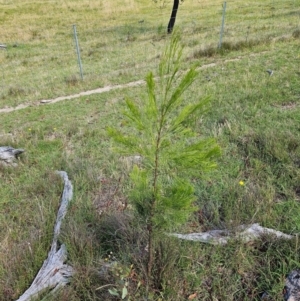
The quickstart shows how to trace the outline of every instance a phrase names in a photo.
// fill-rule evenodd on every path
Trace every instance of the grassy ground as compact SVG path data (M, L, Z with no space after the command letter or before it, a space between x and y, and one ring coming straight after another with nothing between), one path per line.
M65 221L61 240L67 244L70 262L78 272L71 283L55 300L121 300L108 294L108 289L122 289L126 279L132 300L143 300L143 266L145 243L142 221L132 220L126 197L128 163L111 152L106 130L109 125L122 125L119 108L125 96L142 100L146 90L141 86L81 98L45 106L33 106L23 110L1 115L0 144L24 148L26 152L16 168L0 168L0 301L16 300L30 284L46 256L52 239L53 226L62 187L61 180L55 175L54 170L67 170L74 186L74 197ZM199 63L199 78L185 97L189 101L208 94L212 97L211 109L194 124L202 136L214 136L222 148L222 156L215 171L196 182L197 205L200 209L182 231L203 231L220 228L232 228L237 225L256 222L289 234L298 234L300 229L300 153L299 62L299 9L294 1L284 1L279 12L273 9L272 2L256 1L257 13L251 14L251 5L236 1L232 5L228 3L228 31L223 50L217 52L208 36L204 44L205 22L201 18L191 32L192 20L178 18L178 24L182 26L185 49L183 69L194 63ZM121 83L143 78L148 70L155 70L161 50L168 39L164 32L169 13L170 4L166 3L166 9L153 4L127 0L123 7L116 1L99 3L92 1L48 1L44 3L23 1L1 1L0 20L3 30L0 35L1 43L7 44L7 50L0 50L0 60L2 71L0 108L27 102L34 103L39 100L110 84ZM259 300L263 294L268 294L268 300L281 300L285 274L295 267L300 267L298 236L293 240L285 241L267 237L253 243L232 242L226 246L220 247L165 238L157 247L156 290L151 300L186 300L195 293L195 300ZM70 30L73 23L77 24L82 43L86 77L82 83L77 77L77 69ZM221 12L220 2L202 2L200 12L207 12L207 21L219 28L220 18L215 22L215 11ZM234 12L234 7L248 9L249 13L243 22L255 20L255 29L248 29L252 36L246 42L244 29ZM182 12L192 11L191 18L195 18L198 2L186 1L180 8ZM103 272L103 265L113 260L117 262L109 274ZM106 35L97 40L95 33L104 26L108 29L100 31ZM119 45L126 45L121 57ZM148 47L155 43L155 51L151 52ZM266 69L275 70L271 77ZM260 18L265 12L270 18ZM102 64L107 59L113 63ZM238 185L242 179L246 185Z

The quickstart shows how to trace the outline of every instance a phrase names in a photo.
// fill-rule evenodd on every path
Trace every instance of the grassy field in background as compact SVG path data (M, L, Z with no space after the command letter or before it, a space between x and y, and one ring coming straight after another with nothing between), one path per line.
M0 51L1 74L0 91L1 106L16 106L21 103L28 103L90 89L137 80L150 70L155 70L158 64L160 54L166 42L166 28L170 14L171 3L167 1L136 1L130 0L121 5L119 1L99 1L45 1L41 2L27 1L1 1L0 22L1 26L0 43L7 45L7 49ZM299 35L299 3L294 0L278 1L272 0L247 3L235 0L227 3L223 44L224 51L236 50L232 56L237 56L239 51L245 49L259 52L272 46L278 40L290 40ZM217 46L219 42L222 16L222 1L190 1L180 5L176 24L180 27L185 48L186 63L182 68L187 68L191 61L201 60L201 64L213 62L216 58ZM83 68L84 81L80 80L72 28L72 24L76 24ZM253 46L259 46L253 50Z
M66 243L70 262L77 272L71 283L54 300L90 301L122 299L108 294L108 288L122 288L124 279L129 282L130 300L143 300L143 252L144 248L143 223L132 220L126 197L129 164L111 152L111 144L106 132L108 126L123 126L120 113L125 96L142 102L146 94L145 86L126 88L49 105L33 106L41 100L99 87L143 79L149 70L156 72L161 51L169 39L165 32L171 6L167 1L164 8L149 1L45 1L41 2L0 0L0 43L8 45L6 50L0 50L0 108L26 103L33 104L26 109L0 115L0 144L26 149L16 168L0 167L0 301L15 301L31 283L46 257L51 243L54 223L62 187L61 179L55 174L54 170L66 170L74 186L74 196L64 223L61 241ZM177 24L182 32L182 41L185 47L183 71L196 62L199 67L199 77L184 98L190 103L202 96L211 95L211 109L195 123L195 128L203 137L214 136L223 150L216 170L195 182L198 211L181 231L194 232L230 228L243 224L256 223L291 234L300 233L300 98L299 1L282 1L280 13L271 7L277 1L228 2L228 26L222 50L216 51L223 2L186 0L179 8ZM235 240L221 247L166 238L157 255L157 288L150 300L188 300L189 296L196 294L194 300L233 300L237 301L258 300L264 295L270 300L281 300L285 276L291 270L300 266L298 235L291 241L278 240L267 236L255 242L246 244ZM71 28L75 22L78 29L85 75L84 82L79 79ZM107 274L103 273L103 265L113 259L117 262L115 269ZM241 6L245 9L243 23L233 11ZM267 68L275 71L271 77L267 72ZM252 22L247 36L247 22Z

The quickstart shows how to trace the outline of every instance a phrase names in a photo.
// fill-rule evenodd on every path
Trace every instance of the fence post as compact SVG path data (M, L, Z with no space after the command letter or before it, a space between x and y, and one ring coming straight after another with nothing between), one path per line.
M223 5L223 9L222 20L220 34L220 39L219 41L218 48L221 48L222 44L222 40L224 29L225 16L226 12L226 0Z
M81 61L79 45L77 35L76 26L77 25L73 24L73 30L75 43L77 55L78 63L80 71L80 76L83 81L83 76L82 65Z

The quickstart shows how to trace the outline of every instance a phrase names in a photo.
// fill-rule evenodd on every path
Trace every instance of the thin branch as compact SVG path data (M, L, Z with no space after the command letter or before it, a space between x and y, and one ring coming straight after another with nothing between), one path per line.
M105 285L104 285L95 289L95 291L100 290L104 288L112 286L115 287L118 285L112 284L107 284Z

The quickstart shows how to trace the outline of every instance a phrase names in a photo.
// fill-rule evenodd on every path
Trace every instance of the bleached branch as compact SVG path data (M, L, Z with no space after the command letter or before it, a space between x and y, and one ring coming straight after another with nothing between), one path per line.
M73 194L73 188L66 172L62 171L56 172L64 179L64 187L61 199L61 203L58 212L54 229L54 237L51 246L50 252L48 254L48 258L44 262L41 268L30 287L25 292L17 301L31 301L38 297L42 293L48 290L53 293L67 284L74 273L74 269L69 265L65 264L67 257L67 252L66 247L63 243L58 249L58 239L62 221L66 214L69 202L72 198Z
M236 239L240 239L247 242L257 239L263 235L273 235L279 238L288 239L292 239L294 236L286 234L276 230L260 226L258 223L255 223L251 225L242 225L238 227L233 231L225 230L213 230L205 232L184 234L173 233L168 235L187 240L196 241L213 244L219 244L223 245L228 243L229 240Z

